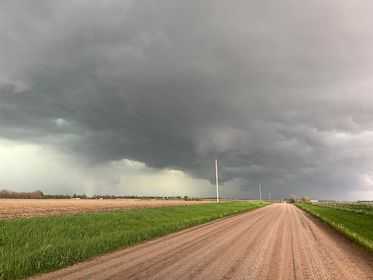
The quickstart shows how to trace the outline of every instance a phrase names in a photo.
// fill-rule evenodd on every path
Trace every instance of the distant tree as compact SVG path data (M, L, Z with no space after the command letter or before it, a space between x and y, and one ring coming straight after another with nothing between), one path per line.
M305 196L304 195L301 199L302 202L305 203L309 203L311 199L309 197Z

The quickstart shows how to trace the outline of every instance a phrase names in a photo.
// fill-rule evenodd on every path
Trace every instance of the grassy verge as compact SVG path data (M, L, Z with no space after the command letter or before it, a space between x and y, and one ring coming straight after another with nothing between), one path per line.
M306 203L300 203L296 205L302 209L311 214L317 217L337 230L352 240L358 243L369 250L373 252L373 215L363 212L352 211L349 209L336 208L310 204Z
M53 270L64 267L91 257L135 244L147 240L219 218L250 210L266 205L264 202L256 202L229 202L218 204L209 204L148 209L140 209L124 211L107 212L51 217L7 220L0 221L0 279L20 279L34 274Z

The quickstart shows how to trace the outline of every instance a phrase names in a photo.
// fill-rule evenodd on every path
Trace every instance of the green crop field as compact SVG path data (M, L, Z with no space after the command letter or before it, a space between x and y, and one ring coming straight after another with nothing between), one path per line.
M373 204L355 203L342 203L336 202L338 203L319 203L315 204L317 205L325 207L329 207L341 209L349 211L361 212L362 213L373 214Z
M135 244L145 240L151 239L195 225L201 224L219 218L265 206L265 202L253 201L249 202L227 202L219 204L208 204L148 209L140 209L124 211L107 212L26 219L0 220L0 279L20 279L34 274L53 270L64 267L91 257Z
M369 210L371 206L354 204L341 204L329 205L302 203L298 203L297 206L322 220L337 230L366 248L373 251L373 212Z

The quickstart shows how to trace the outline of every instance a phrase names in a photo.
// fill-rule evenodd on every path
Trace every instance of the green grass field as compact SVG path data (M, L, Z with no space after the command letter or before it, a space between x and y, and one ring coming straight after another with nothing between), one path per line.
M373 251L373 214L365 210L357 209L357 206L353 208L348 208L346 204L341 208L338 204L336 207L323 205L316 205L305 203L298 203L297 206L313 215L317 217L348 237L349 238L355 241L364 247L372 251Z
M261 207L267 205L263 202L253 201L251 202L227 202L219 204L207 204L149 209L141 209L122 211L35 218L7 220L0 220L0 279L19 279L39 273L58 269L89 258L98 255L164 235L195 225L201 224L219 218Z
M361 212L368 214L372 214L373 216L373 206L372 204L356 203L318 203L316 204L322 206L327 207L338 208L350 211Z

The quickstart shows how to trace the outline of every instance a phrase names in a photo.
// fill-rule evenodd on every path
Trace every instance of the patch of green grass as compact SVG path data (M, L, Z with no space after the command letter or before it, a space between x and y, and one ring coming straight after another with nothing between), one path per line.
M328 206L316 205L311 204L307 203L298 203L297 206L320 219L330 225L337 230L352 240L358 243L369 250L373 251L373 215L369 213L352 210L348 208L336 208Z
M167 234L195 225L201 224L216 219L264 206L267 203L256 201L249 202L229 202L218 204L207 204L147 209L95 213L37 218L6 220L0 220L0 279L20 279L38 273L50 271L67 266L85 259Z

